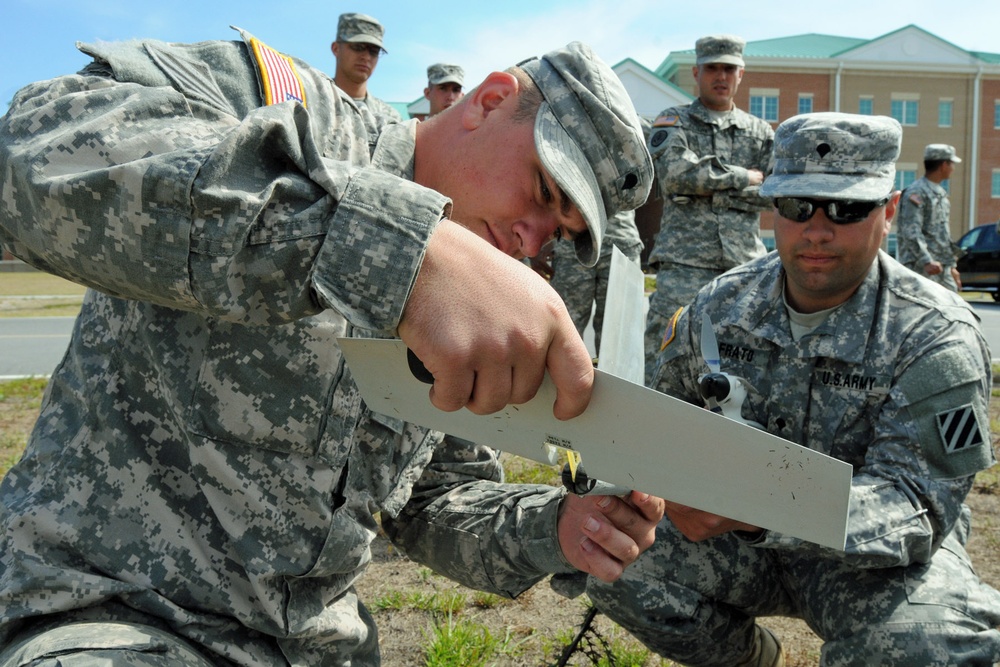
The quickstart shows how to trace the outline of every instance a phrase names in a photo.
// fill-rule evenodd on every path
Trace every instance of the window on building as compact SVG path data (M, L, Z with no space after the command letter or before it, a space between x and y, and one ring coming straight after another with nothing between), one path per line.
M813 94L800 93L798 97L798 114L813 113Z
M1000 129L1000 100L996 100L994 104L994 129Z
M953 100L949 99L939 99L938 127L951 127L953 120Z
M918 125L918 116L919 100L917 96L902 94L894 94L891 101L890 115L905 126L914 126Z
M895 179L894 190L903 190L910 185L916 180L916 167L907 165L897 165L897 169Z
M862 96L859 100L859 104L858 113L862 115L873 115L873 97L869 96Z
M1000 198L1000 169L994 169L992 173L991 194L992 198Z
M778 111L779 91L776 89L752 89L750 91L750 114L769 122L778 122Z

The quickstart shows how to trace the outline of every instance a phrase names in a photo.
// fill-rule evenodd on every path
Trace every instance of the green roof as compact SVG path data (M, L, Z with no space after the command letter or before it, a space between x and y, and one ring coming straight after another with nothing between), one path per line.
M979 59L991 64L1000 64L1000 54L994 53L974 51L970 51L971 54Z
M828 58L838 53L861 45L871 40L811 33L780 38L749 42L744 51L745 56L762 57L809 58Z

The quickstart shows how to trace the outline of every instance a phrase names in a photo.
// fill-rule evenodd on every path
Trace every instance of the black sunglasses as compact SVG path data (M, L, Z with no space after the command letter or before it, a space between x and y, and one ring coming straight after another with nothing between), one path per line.
M876 201L832 200L820 200L808 198L788 197L774 198L774 205L782 217L800 223L811 219L818 209L823 209L830 220L837 224L847 224L859 222L867 218L873 210L885 205L889 200L888 196Z
M378 46L364 43L347 42L347 46L353 51L358 53L367 52L373 58L379 58L382 52L382 48Z

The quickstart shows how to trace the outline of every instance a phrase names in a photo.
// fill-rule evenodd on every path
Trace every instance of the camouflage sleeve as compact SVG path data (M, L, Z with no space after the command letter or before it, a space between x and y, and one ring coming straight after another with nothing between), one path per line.
M700 299L696 299L694 305L678 309L670 319L662 337L654 372L649 384L651 388L674 397L700 406L704 405L698 391L696 378L708 371L700 355L700 337L697 341L693 331L700 332L701 322L700 316L694 324L695 311L702 312L698 307Z
M562 555L556 531L560 501L566 492L560 487L526 484L504 484L502 466L491 448L447 436L414 488L412 498L395 519L383 517L383 525L392 540L409 558L426 565L435 571L474 589L515 597L549 574L575 571Z
M275 105L252 110L243 120L169 88L122 83L106 77L74 75L34 84L18 93L0 124L0 173L5 175L0 201L0 236L16 254L35 266L115 296L201 312L227 320L255 324L280 323L316 313L333 306L356 325L379 330L395 329L429 236L445 208L443 197L387 174L322 157L326 139L316 136L301 105Z
M982 339L967 326L958 326L944 340L934 341L909 355L913 362L897 377L875 425L874 440L852 482L846 551L838 556L857 568L885 568L927 562L962 517L964 500L970 489L976 472L994 463L987 411L991 380L988 351ZM784 536L767 533L759 546L779 548L821 549Z
M741 190L749 185L748 169L735 165L723 164L716 155L699 155L689 144L683 120L678 120L675 125L667 127L652 127L649 145L664 196L692 195L709 196L721 190Z
M900 198L897 217L897 228L901 247L905 249L905 257L901 255L900 259L910 265L922 267L932 261L923 232L926 220L930 213L930 203L924 194L914 187L903 192Z

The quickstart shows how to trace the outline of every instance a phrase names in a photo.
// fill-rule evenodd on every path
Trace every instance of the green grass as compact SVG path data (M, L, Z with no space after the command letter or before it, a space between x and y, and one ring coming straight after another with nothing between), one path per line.
M504 658L517 657L524 639L517 640L509 632L503 636L494 635L488 627L467 619L456 620L449 614L445 621L437 623L427 637L424 652L425 667L483 667L487 665L504 664Z
M85 291L84 287L50 274L36 271L18 272L6 272L0 272L0 317L23 317L76 316L79 312Z
M411 609L438 614L459 614L466 608L466 594L454 591L442 593L429 593L422 591L411 591L407 592L395 590L366 604L372 611L400 611L406 609Z
M48 380L44 378L30 378L0 382L0 477L1 479L21 456L41 404L42 396Z

